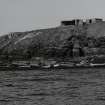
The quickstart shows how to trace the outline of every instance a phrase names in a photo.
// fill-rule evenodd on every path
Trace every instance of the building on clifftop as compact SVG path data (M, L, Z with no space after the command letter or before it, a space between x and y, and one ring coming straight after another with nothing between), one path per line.
M61 26L62 26L75 25L83 25L83 20L81 19L75 19L71 20L66 20L68 21L64 20L66 21L61 21Z
M61 21L61 26L71 26L69 25L74 26L82 26L88 24L98 23L103 21L103 19L99 18L94 18L90 19L85 19L87 20L79 19L67 20Z
M100 18L94 18L92 19L86 19L86 24L89 24L101 22L104 20Z

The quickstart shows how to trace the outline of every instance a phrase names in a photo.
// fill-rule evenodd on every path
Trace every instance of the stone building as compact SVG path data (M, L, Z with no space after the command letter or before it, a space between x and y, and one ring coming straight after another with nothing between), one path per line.
M83 24L83 20L81 19L76 19L75 22L76 25L82 26Z
M75 25L83 25L83 20L81 19L72 19L74 20L66 21L61 21L61 26L62 26Z
M101 22L104 20L100 18L94 18L92 19L86 19L86 24L89 24Z
M82 26L88 24L96 23L101 22L104 20L100 18L93 18L91 19L85 19L87 20L79 19L67 20L61 21L61 26L67 26L72 25L77 26L75 25L79 26Z

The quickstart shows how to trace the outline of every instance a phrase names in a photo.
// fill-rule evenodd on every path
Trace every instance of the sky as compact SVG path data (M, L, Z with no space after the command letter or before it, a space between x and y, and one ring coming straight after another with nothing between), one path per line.
M103 18L105 21L105 0L0 0L0 35L6 34L12 32L18 32L29 31L39 29L43 29L48 28L55 27L60 25L60 21L65 20L70 20L76 18L84 19L89 18Z

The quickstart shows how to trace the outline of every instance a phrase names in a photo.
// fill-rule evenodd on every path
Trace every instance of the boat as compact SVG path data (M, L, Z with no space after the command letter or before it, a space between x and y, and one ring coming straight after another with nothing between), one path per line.
M93 67L105 67L105 63L98 64L92 63L90 63L90 66Z
M51 65L44 65L39 68L45 68L46 69L51 68Z
M54 64L53 67L55 68L60 66L60 64Z
M28 65L21 65L17 67L20 69L26 69L27 68L28 69L32 66Z

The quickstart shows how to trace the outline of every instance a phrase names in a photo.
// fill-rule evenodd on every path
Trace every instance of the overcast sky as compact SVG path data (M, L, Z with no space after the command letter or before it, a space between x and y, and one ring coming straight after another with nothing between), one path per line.
M53 27L55 27L59 25L61 20L68 20L74 18L92 18L96 17L103 18L105 19L105 0L0 0L0 35L3 34L5 34L11 32L26 31L38 29Z

